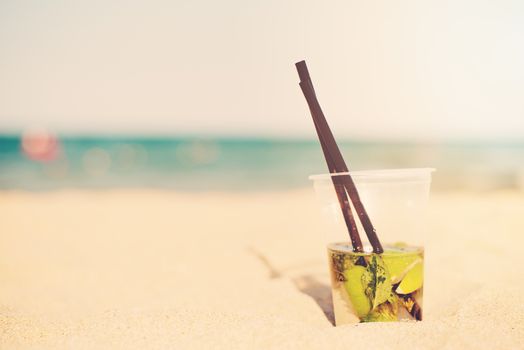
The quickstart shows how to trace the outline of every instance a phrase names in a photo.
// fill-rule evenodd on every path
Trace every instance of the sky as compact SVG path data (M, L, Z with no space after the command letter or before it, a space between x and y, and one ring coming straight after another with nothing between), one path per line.
M306 59L322 106L336 136L370 139L406 139L429 140L465 139L524 140L524 3L520 0L438 0L370 0L312 1L308 0L134 1L57 1L1 0L0 5L0 132L14 132L30 127L43 127L62 133L198 134L252 136L315 137L313 124L299 87L294 62Z

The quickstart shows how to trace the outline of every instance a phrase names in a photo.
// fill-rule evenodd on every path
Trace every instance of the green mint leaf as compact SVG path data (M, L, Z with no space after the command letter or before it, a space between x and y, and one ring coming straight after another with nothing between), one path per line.
M367 273L363 275L363 281L367 286L365 291L372 304L372 310L384 303L392 298L392 286L389 274L382 259L379 255L373 255L366 269Z

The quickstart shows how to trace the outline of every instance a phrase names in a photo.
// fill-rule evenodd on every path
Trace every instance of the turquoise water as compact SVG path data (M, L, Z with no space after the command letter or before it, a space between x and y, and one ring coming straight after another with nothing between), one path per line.
M47 190L65 188L165 188L186 191L209 191L277 190L310 186L308 175L327 171L318 141L313 139L307 140L209 138L88 137L61 137L59 143L61 151L58 157L49 161L37 161L29 159L22 150L20 137L15 136L0 136L0 189ZM457 188L476 189L511 188L522 186L524 170L524 143L464 143L430 144L374 142L340 141L340 147L351 170L409 167L437 167L434 177L434 186L438 189L453 189Z

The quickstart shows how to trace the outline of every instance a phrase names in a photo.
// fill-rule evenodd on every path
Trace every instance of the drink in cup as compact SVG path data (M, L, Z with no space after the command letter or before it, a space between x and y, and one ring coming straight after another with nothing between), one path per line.
M363 251L357 253L347 238L347 229L343 219L334 187L333 177L341 174L327 174L311 176L327 223L325 232L329 267L331 278L333 305L336 325L361 322L422 320L423 310L424 254L423 244L424 218L425 208L428 198L432 169L395 169L385 170L350 172L352 179L369 216L382 240L386 242L398 242L391 244L384 243L382 253L378 254L364 240ZM359 232L365 232L358 223Z
M354 253L351 246L346 242L328 244L328 262L331 275L332 294L335 320L337 325L360 322L383 321L422 320L423 276L423 269L424 257L422 248L402 245L385 245L383 254L373 254L369 246L366 253Z
M337 325L347 323L377 321L393 321L411 319L422 320L423 264L423 245L417 243L422 236L424 207L428 197L432 169L405 169L359 172L350 172L320 106L305 60L295 63L300 80L299 85L307 102L327 165L330 174L311 176L330 225L325 230L328 241L328 253L332 278L334 312ZM360 236L364 231L369 245ZM382 245L381 241L398 243Z

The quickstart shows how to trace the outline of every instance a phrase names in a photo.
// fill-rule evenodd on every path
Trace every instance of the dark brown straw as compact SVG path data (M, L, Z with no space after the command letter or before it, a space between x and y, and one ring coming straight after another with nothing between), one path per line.
M351 209L351 205L348 199L344 184L338 176L331 177L333 182L337 196L343 215L350 237L352 244L353 252L363 252L363 247L355 220ZM330 173L338 173L334 162L321 135L320 131L318 127L316 118L313 118L316 131L319 138L322 150ZM308 88L303 86L306 82L301 81L300 85L307 100L309 95L303 90ZM310 80L308 81L310 89L314 92L314 88ZM301 72L301 68L298 75L302 78ZM312 105L308 100L308 106ZM310 109L312 116L314 112Z
M351 210L351 206L343 183L341 180L340 176L332 176L331 179L332 179L335 190L348 231L354 252L363 252L363 247L353 215ZM319 138L322 150L327 163L328 167L330 173L337 173L337 170L324 141L321 137L315 118L313 118L316 131ZM303 83L299 84L304 91ZM304 92L307 100L308 95Z
M340 172L347 173L348 169L331 131L317 99L315 92L305 61L301 61L295 64L301 80L300 85L305 96L312 115L320 142L329 155L326 160L331 159L334 170L330 168L330 172ZM375 230L360 199L359 195L352 178L349 174L340 175L331 177L341 179L334 180L334 184L341 182L347 191L364 229L374 252L379 254L384 251ZM350 232L352 232L348 225Z

